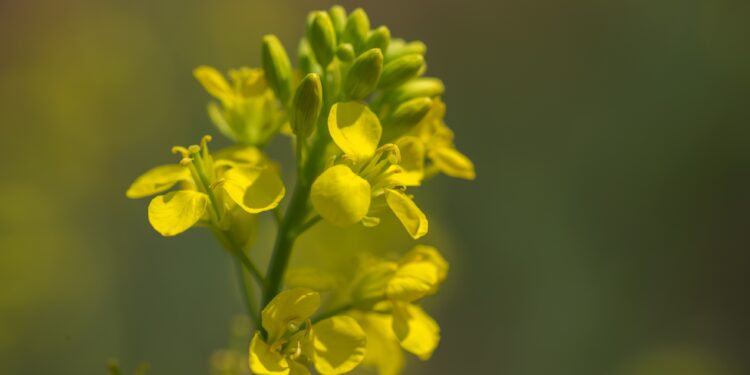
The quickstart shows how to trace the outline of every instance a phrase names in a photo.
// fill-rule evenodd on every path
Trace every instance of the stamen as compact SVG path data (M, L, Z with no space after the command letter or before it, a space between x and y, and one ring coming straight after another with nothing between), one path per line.
M195 154L199 153L201 149L200 146L196 145L190 145L188 148L188 149L191 154Z
M190 154L190 152L187 148L180 146L174 146L173 148L172 146L171 152L174 154L181 153L184 158L188 158Z
M209 187L210 190L213 190L223 185L226 181L226 179L222 179L216 181L212 183Z
M294 360L298 358L302 353L300 341L297 341L297 345L295 350L294 353L292 353L290 357Z
M189 157L184 157L180 160L179 164L184 167L188 167L192 162L194 160Z
M201 138L200 145L201 147L205 149L207 147L207 143L212 141L212 136L210 135L205 135Z

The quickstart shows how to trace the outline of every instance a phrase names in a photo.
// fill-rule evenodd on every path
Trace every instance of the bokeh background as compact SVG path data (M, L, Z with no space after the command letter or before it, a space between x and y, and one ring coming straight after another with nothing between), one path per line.
M456 130L458 147L474 159L479 177L474 183L439 177L417 196L435 224L425 242L441 245L452 264L452 272L442 296L430 308L442 326L443 342L430 363L410 362L407 374L562 374L686 375L747 374L750 370L748 271L750 267L750 21L750 2L739 0L519 1L377 1L341 1L346 8L365 7L374 25L387 24L395 36L427 42L429 72L447 83L448 124ZM332 5L329 1L169 0L5 0L0 7L0 374L104 374L106 360L117 357L129 372L142 360L151 363L151 374L208 374L211 354L228 343L231 318L242 311L229 260L206 231L194 230L173 239L160 238L145 221L147 200L127 201L123 191L137 175L151 166L175 160L168 152L171 145L194 143L203 133L215 133L204 112L208 97L190 75L195 65L210 64L223 69L245 65L259 66L260 36L274 32L293 52L308 11ZM270 153L288 162L288 142L274 143Z

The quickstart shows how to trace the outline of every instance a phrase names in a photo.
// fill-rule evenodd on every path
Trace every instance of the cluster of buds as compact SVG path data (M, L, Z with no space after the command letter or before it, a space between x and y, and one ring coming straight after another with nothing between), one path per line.
M472 161L455 148L453 133L445 123L444 84L438 78L426 77L425 44L393 38L387 26L371 29L369 16L360 8L348 13L337 5L328 10L309 13L305 35L299 44L297 69L293 67L285 47L275 35L264 36L261 51L262 67L230 70L227 79L213 67L201 66L193 74L215 100L209 104L208 114L215 127L237 145L214 153L208 152L208 135L197 145L172 149L182 157L179 163L157 167L140 176L127 191L127 196L134 199L156 194L148 209L149 222L163 236L173 236L195 226L207 226L241 266L240 283L257 330L249 346L249 368L254 374L309 374L312 367L320 374L344 374L361 365L375 368L382 374L396 374L403 368L403 350L426 361L439 343L439 326L419 305L420 299L435 294L448 273L448 263L436 248L419 244L396 260L363 256L362 267L343 284L339 276L316 272L292 279L287 270L297 237L321 220L343 231L354 225L377 227L386 216L392 215L414 241L428 234L428 219L407 189L419 187L437 174L470 180L476 178ZM277 165L262 150L277 133L292 136L297 164L296 186L285 205L286 189ZM251 258L257 215L273 211L279 226L267 271L262 273ZM253 275L263 295L256 297L243 272Z

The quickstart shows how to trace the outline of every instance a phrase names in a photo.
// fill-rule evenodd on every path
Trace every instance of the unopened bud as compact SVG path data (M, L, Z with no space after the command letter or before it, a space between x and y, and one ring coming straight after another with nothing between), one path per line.
M407 43L401 39L393 39L389 45L389 47L385 54L385 60L389 62L398 58L406 55L415 54L424 55L427 49L426 45L420 41L415 41Z
M317 120L319 116L323 102L323 94L321 81L319 75L314 73L310 73L302 79L294 95L293 104L293 112L292 127L296 136L301 140L309 136L315 128Z
M424 58L422 55L414 54L410 54L399 58L388 63L384 67L379 84L379 88L384 89L394 88L405 83L418 75L425 65Z
M445 92L445 87L442 81L436 78L426 77L421 77L409 81L393 90L388 96L387 101L394 103L400 103L418 97L426 97L433 98L441 95Z
M360 8L356 8L349 16L347 20L342 38L344 42L347 42L352 44L357 52L362 51L370 29L370 24L369 19L365 11Z
M291 95L291 65L287 54L283 46L276 36L272 35L267 35L263 37L262 50L262 62L267 82L282 103L288 103Z
M418 98L414 98L399 105L389 118L388 123L390 125L409 128L414 126L421 121L430 110L433 103L432 99L425 97L420 97Z
M374 48L378 48L385 53L387 51L390 41L390 32L388 28L384 26L381 26L376 29L370 32L365 43L365 51Z
M347 21L347 16L346 12L344 8L338 5L335 5L330 8L328 12L335 30L338 37L341 37L344 31Z
M298 49L298 62L300 71L304 74L312 73L316 73L320 74L322 71L322 69L315 59L315 58L307 40L304 37L300 42Z
M313 13L313 17L307 33L308 40L317 60L324 69L332 60L337 46L335 29L328 13L319 11Z
M339 46L337 50L337 56L341 61L348 62L354 59L355 55L355 53L354 49L351 44L347 43L346 43L339 45Z
M376 89L381 73L383 66L383 56L380 49L371 49L364 53L354 60L344 82L344 91L348 98L354 100L362 100L370 94Z
M402 135L407 133L415 126L424 119L432 107L433 103L432 99L425 97L418 97L405 102L398 106L394 112L386 118L383 122L384 131L383 140L388 141L396 139Z

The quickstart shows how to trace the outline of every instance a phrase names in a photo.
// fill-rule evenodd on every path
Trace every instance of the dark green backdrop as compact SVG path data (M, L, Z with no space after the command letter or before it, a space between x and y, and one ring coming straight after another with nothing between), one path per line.
M343 1L344 7L364 6L374 25L388 24L394 35L427 42L429 73L446 81L447 122L456 130L458 147L474 159L479 176L474 183L440 177L420 195L436 223L431 238L449 243L452 274L432 310L443 328L443 342L430 363L412 362L408 374L600 375L703 375L747 373L750 359L747 280L750 244L750 121L750 2L740 0L520 1ZM275 32L292 51L308 11L333 4L325 1L12 0L0 5L0 374L103 374L106 359L117 356L128 370L142 360L150 361L153 374L207 374L210 353L227 342L229 317L241 311L229 262L205 231L195 230L174 239L161 238L147 226L144 201L126 201L124 191L133 178L150 166L175 160L167 151L174 144L190 144L211 129L204 110L208 97L190 75L193 67L205 63L224 69L241 65L259 65L260 36ZM271 152L283 156L288 145L280 141Z

